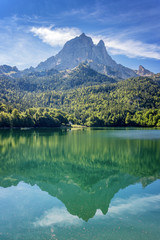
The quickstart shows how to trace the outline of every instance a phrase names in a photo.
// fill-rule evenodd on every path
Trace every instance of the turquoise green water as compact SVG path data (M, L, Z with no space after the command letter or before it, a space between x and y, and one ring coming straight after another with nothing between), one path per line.
M104 240L111 240L115 239L122 240L147 240L159 240L160 232L160 136L160 130L132 129L104 129L66 130L40 129L42 130L0 130L0 137L0 240L66 240L95 239Z

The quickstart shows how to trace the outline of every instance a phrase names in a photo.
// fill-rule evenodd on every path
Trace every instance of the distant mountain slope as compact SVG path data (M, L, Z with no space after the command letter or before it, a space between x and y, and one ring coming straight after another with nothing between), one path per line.
M67 84L68 88L69 89L82 86L88 86L100 84L105 83L112 83L116 82L116 80L103 74L99 73L91 68L90 67L88 64L80 64L80 65L76 67L69 71L69 70L64 72L66 73L63 76L64 79ZM64 89L63 85L62 88Z
M58 90L68 90L79 87L95 85L105 83L112 83L116 82L116 80L103 74L101 74L90 68L90 66L85 64L81 64L75 68L71 70L67 70L59 72L58 71L54 69L37 72L28 73L27 75L16 75L16 79L13 75L11 79L10 77L5 75L0 76L0 91L3 92L8 89L13 89L11 90L34 92L32 91L38 92L36 91Z
M7 65L0 65L0 75L11 75L15 73L18 73L19 71L16 66L12 67Z
M99 72L113 77L113 76L117 78L124 79L137 76L137 75L134 70L125 67L120 64L117 64L108 54L103 41L101 39L97 45L94 44L91 38L87 36L84 33L79 36L67 42L66 43L61 51L55 56L50 57L46 61L42 62L37 66L36 71L41 71L48 70L53 68L59 70L72 69L77 66L81 63L87 62L90 66L90 67Z

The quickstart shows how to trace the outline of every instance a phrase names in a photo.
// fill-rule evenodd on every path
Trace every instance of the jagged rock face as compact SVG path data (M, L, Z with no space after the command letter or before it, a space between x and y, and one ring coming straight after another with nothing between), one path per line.
M151 72L143 67L144 66L140 65L138 70L136 70L136 73L141 76L153 76L154 75L153 72Z
M36 69L37 71L48 70L54 68L58 70L72 69L73 68L77 66L81 63L87 63L95 70L101 73L116 77L123 79L136 76L138 75L132 70L121 65L116 63L109 55L107 52L106 48L103 41L101 39L97 45L95 45L90 37L87 37L83 32L83 34L67 42L66 43L61 51L55 56L53 56L49 58L44 62L42 62L38 65Z

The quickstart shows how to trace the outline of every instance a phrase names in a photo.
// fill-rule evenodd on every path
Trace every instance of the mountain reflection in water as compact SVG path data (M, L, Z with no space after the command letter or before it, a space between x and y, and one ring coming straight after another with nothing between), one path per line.
M69 213L78 217L86 221L94 216L99 208L106 215L111 201L115 194L128 186L137 183L141 183L143 187L160 178L160 140L157 134L151 136L149 130L116 130L91 130L87 129L78 131L63 130L48 130L42 129L40 130L29 130L25 131L15 130L9 131L5 130L0 132L0 186L6 188L12 186L16 186L22 181L32 186L36 184L41 190L46 192L52 196L57 198L64 203Z

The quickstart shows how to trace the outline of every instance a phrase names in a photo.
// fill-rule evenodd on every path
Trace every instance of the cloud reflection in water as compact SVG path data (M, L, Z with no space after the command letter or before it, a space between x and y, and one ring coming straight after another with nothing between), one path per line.
M69 225L74 225L81 224L82 220L80 219L76 216L72 215L64 208L53 208L45 212L43 216L38 219L34 222L34 226L36 227L40 226L41 227L45 227L56 224Z
M158 195L146 195L145 197L137 196L133 196L127 199L120 199L122 198L115 199L109 208L108 212L105 217L116 217L114 216L125 214L125 213L135 215L139 213L144 213L150 210L151 209L160 209L160 194ZM83 220L80 219L76 216L72 215L64 208L57 208L57 207L49 210L45 212L43 216L38 219L33 223L35 227L45 227L58 224L65 226L72 225L78 225L82 224ZM98 209L94 218L96 220L97 218L104 217L102 212Z

